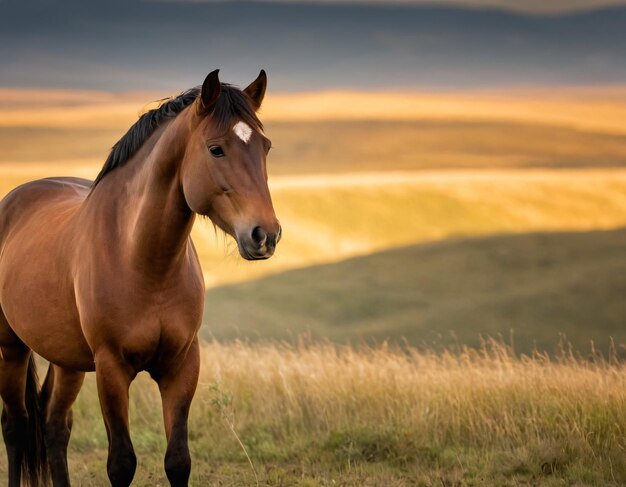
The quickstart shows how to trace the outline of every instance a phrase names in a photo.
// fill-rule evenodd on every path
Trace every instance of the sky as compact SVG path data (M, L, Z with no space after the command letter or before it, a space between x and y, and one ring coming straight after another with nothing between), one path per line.
M567 5L562 1L464 0L462 7L452 7L441 0L434 6L411 0L401 5L388 2L365 5L354 0L306 2L298 0L219 2L204 0L47 0L0 0L0 87L82 89L114 91L178 90L199 84L209 71L220 68L225 80L239 83L250 82L263 67L270 75L272 89L285 92L302 91L347 90L483 89L516 87L626 85L626 4L616 9L587 11L575 14L529 15L509 10L467 8L480 2L542 8ZM600 0L568 0L567 6L598 5Z

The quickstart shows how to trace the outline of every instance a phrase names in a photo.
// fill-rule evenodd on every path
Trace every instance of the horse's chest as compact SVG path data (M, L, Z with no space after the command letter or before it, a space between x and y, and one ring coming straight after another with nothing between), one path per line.
M99 350L107 349L121 355L125 361L139 370L148 368L150 364L166 361L186 350L195 337L200 325L203 305L202 294L185 287L170 288L162 292L152 291L139 285L133 286L121 284L117 292L109 292L103 295L95 293L90 303L86 304L90 309L81 319L84 333L96 356Z

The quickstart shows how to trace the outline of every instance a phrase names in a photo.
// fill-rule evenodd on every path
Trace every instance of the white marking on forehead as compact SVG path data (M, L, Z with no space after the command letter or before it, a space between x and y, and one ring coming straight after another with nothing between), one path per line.
M240 121L234 125L233 130L235 133L243 142L247 144L251 137L252 133L252 128L242 121Z

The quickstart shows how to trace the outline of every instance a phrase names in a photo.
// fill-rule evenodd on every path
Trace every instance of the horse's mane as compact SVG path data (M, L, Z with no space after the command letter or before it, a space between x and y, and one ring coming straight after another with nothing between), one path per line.
M161 102L158 107L143 114L139 119L113 147L104 165L92 185L94 187L110 172L116 168L124 165L140 148L153 133L165 122L174 118L195 101L200 94L202 87L196 87L188 90L175 97L159 100ZM256 114L249 98L241 89L222 82L220 95L211 114L219 130L225 132L230 128L233 118L238 118L257 130L262 130L263 126Z

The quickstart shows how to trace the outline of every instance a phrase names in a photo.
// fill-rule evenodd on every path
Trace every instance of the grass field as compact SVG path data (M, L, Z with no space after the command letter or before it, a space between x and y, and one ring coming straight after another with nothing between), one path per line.
M309 342L303 338L295 346L273 343L258 345L208 343L203 346L200 386L192 410L190 427L193 461L192 485L255 486L254 474L230 428L237 433L254 463L261 485L288 486L375 486L450 485L618 486L626 484L626 369L613 360L580 361L564 352L556 360L541 356L514 358L506 346L490 342L477 351L461 349L437 354L411 349L401 351L385 346L361 349ZM131 388L131 431L139 459L136 486L167 485L161 465L165 447L157 389L147 376L141 376ZM70 465L76 486L105 486L106 438L96 398L94 380L90 376L75 407L75 424L70 449ZM6 460L0 454L0 474L6 475Z

